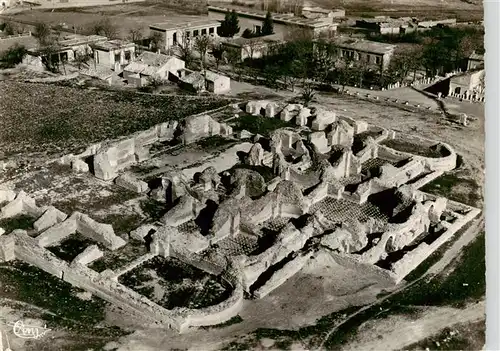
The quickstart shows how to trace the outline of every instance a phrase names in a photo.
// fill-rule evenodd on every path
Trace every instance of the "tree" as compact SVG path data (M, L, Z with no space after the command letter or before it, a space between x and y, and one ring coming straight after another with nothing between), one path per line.
M221 25L219 30L220 32L220 36L225 37L232 37L240 31L238 16L234 9L230 12L226 12L225 18L221 23Z
M197 50L200 55L200 60L201 70L203 71L205 66L205 62L206 54L212 43L211 39L212 38L206 35L201 35L203 36L198 36L195 38L194 45L195 49Z
M330 71L334 66L338 55L337 47L330 41L321 39L314 43L313 63L314 71L314 77L323 83L327 80L328 75Z
M235 48L231 48L226 51L226 55L228 62L232 65L233 69L237 74L238 76L238 81L242 79L241 78L242 68L240 64L241 58L241 52Z
M211 53L212 55L215 59L216 69L218 69L220 64L222 61L224 57L225 49L223 45L219 43L212 45L212 49Z
M192 48L191 43L188 37L187 32L183 32L182 35L182 40L177 42L176 47L177 54L178 54L180 58L184 61L186 65L188 65L192 62L193 56Z
M14 35L19 33L19 29L15 23L9 22L5 22L4 25L3 32L7 35Z
M134 27L129 30L129 37L128 35L129 40L133 42L134 43L138 43L142 38L142 31L140 27Z
M0 59L2 68L10 68L14 67L18 64L21 63L27 51L25 47L18 44L15 44L12 46L4 53L3 54Z
M113 39L117 37L118 35L118 29L109 18L105 18L101 20L100 20L92 25L91 30L92 34L105 36L109 38L109 39Z
M154 51L160 50L160 46L163 39L161 33L154 31L149 37L150 49Z
M272 18L271 12L268 11L264 20L263 23L261 34L264 36L266 35L270 35L274 33L273 19Z
M51 41L51 36L52 32L49 26L45 23L36 23L34 31L33 36L37 39L39 46L43 47Z
M89 66L89 62L91 59L91 54L87 49L83 52L76 52L75 55L74 63L80 71L84 66Z

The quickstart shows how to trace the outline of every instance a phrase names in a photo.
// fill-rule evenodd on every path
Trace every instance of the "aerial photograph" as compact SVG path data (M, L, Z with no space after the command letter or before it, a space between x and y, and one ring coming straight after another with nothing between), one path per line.
M0 351L181 351L292 350L296 351L483 350L486 343L486 281L484 197L485 167L485 30L483 0L0 0Z

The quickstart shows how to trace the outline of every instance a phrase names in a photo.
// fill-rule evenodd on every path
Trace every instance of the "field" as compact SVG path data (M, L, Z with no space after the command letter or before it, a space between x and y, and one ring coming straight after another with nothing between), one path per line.
M373 1L359 0L309 0L304 3L314 6L319 6L325 8L345 8L347 16L364 17L383 15L395 17L408 16L415 16L424 19L444 18L448 16L455 17L459 20L464 21L479 21L483 19L482 1L478 0L450 0L446 1L426 0L417 0L413 1L405 0L377 0ZM229 4L236 5L249 4L258 9L263 0L242 0L224 1L210 0L209 4L225 6Z
M0 157L9 157L21 154L32 153L50 155L61 153L66 154L80 150L91 143L126 135L137 131L144 130L156 124L170 120L180 120L190 115L223 106L230 102L226 99L211 97L147 95L130 92L103 91L43 84L14 82L0 82L0 89L2 93L0 129Z

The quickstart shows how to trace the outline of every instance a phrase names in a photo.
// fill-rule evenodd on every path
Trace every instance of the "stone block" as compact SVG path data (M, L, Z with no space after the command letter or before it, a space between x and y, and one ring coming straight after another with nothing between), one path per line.
M296 125L301 126L306 126L309 118L311 115L311 110L308 108L304 108L301 108L297 116L296 121Z
M149 224L145 224L147 225L142 225L136 229L130 232L130 238L136 240L140 241L144 241L144 239L149 233L153 231L153 232L157 230L156 226Z
M74 159L71 163L72 170L79 173L84 173L89 172L89 166L87 163L80 159Z
M176 130L178 126L178 122L176 121L171 121L163 123L162 123L157 126L157 134L160 141L166 141L173 140L175 135Z
M77 255L71 263L71 266L79 265L83 265L85 266L94 261L102 257L103 257L103 252L99 249L97 245L94 244L89 246L84 249L84 251Z
M328 141L324 132L314 132L309 135L309 139L312 144L315 145L319 152L324 154L330 151L330 148L328 144Z
M59 158L57 162L62 165L66 165L68 166L72 165L72 163L76 156L73 154L68 154L70 155L65 155L60 158Z
M4 234L5 234L5 230L4 229L0 227L0 236Z
M0 262L5 262L10 261L15 259L15 240L13 235L8 235L4 236L0 236Z
M75 214L64 221L54 225L46 230L35 238L39 246L44 247L50 246L58 243L62 241L72 234L77 231L77 226Z
M149 190L148 185L147 183L143 181L138 179L134 176L133 175L128 173L124 173L115 179L115 183L120 186L129 190L133 191L137 193L144 193L148 191Z
M250 132L246 130L242 130L241 132L240 130L239 137L241 139L248 139L253 137L253 134Z
M367 131L368 127L368 123L364 121L356 121L355 124L355 134L359 134L364 132Z
M66 214L51 205L44 213L33 225L34 228L39 232L40 232L50 227L66 220L67 216Z

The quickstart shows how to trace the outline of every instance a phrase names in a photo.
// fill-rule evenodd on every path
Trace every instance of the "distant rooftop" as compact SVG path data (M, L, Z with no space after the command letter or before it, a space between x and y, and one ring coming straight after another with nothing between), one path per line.
M179 29L180 30L192 28L214 26L219 26L220 22L216 20L210 19L206 17L188 17L183 19L183 21L179 21L179 19L175 20L166 21L164 22L151 24L149 27L153 29L157 29L166 31L167 30Z
M469 57L469 60L484 61L484 56L483 54L479 54L474 51Z
M101 42L93 44L93 48L100 50L106 51L110 51L115 50L133 47L136 45L134 43L121 40L109 40L107 41Z
M290 13L273 13L272 16L275 23L289 24L296 25L304 27L309 27L316 28L329 26L337 24L333 22L332 18L325 17L315 18L309 18L297 17ZM252 18L261 20L265 19L265 14L254 11L245 11L237 9L234 9L238 16ZM214 6L209 6L209 11L225 13L234 10L231 8L226 8Z
M377 42L359 39L343 38L338 38L333 40L336 45L342 48L346 48L354 50L359 51L378 54L385 54L394 51L396 45Z

